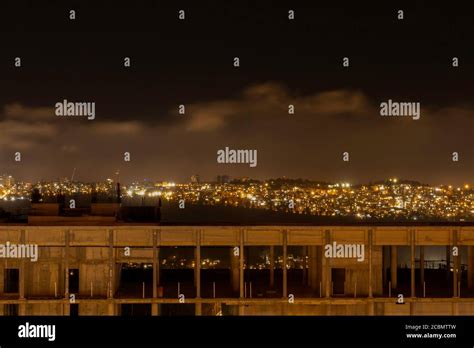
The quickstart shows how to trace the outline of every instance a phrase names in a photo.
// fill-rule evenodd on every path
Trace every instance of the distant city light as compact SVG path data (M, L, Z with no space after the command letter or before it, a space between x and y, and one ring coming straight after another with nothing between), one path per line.
M183 199L189 204L216 205L280 211L287 213L302 214L331 217L352 217L356 219L400 219L419 220L435 218L462 221L472 221L474 217L474 194L469 183L455 189L450 185L431 186L408 182L398 185L392 185L401 181L396 178L390 178L385 181L371 184L355 185L345 182L324 184L281 179L278 183L272 180L262 182L247 179L235 182L225 182L201 183L196 180L186 183L143 181L121 186L123 200L139 198L142 205L145 198L152 200L160 198L166 201L178 201ZM11 176L0 176L0 200L14 204L21 200L29 199L33 188L37 188L43 197L50 201L55 201L59 192L66 195L89 195L93 192L108 197L116 195L116 188L111 178L101 182L92 183L72 182L66 178L53 182L44 182L32 183L17 181Z

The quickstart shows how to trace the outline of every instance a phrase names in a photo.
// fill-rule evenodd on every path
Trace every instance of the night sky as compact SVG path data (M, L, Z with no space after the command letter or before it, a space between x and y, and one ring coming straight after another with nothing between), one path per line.
M76 167L75 179L84 181L103 180L119 170L124 182L141 179L188 181L191 175L199 174L203 180L211 180L218 174L262 179L282 176L320 180L360 183L393 177L416 180L432 184L456 184L473 183L474 85L474 22L470 8L458 2L408 1L359 2L273 1L177 1L100 1L12 1L1 1L0 9L0 172L14 175L19 180L49 180L70 176ZM380 117L379 104L388 100L421 103L421 119ZM257 149L259 163L255 169L243 164L217 164L216 151L227 146L234 149ZM54 105L63 100L96 103L96 119L90 122L85 117L56 117ZM123 57L131 57L131 68L123 67ZM186 115L178 114L178 104L186 105ZM123 162L123 152L131 152L131 162ZM350 152L350 162L342 162L343 151ZM180 8L186 11L185 21L177 19ZM21 57L22 68L14 67L14 57ZM288 104L295 104L295 115L288 115ZM460 160L455 164L451 158L454 151L459 152ZM342 67L343 57L350 57L349 68ZM233 57L240 57L240 68L233 67ZM452 57L459 57L459 68L452 67ZM17 150L22 154L22 162L13 161ZM295 20L288 20L288 10L295 10ZM70 9L76 10L76 20L69 20ZM398 9L404 10L404 20L397 20Z

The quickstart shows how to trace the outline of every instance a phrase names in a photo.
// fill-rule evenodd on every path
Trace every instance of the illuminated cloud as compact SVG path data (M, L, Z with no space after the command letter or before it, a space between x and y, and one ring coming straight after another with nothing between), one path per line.
M247 122L252 123L262 119L276 118L287 113L288 105L293 104L296 108L297 118L325 117L336 115L362 115L374 112L375 108L360 91L338 90L303 96L293 96L283 85L275 83L267 83L252 86L244 90L240 98L189 105L189 114L186 129L190 131L211 131L220 129L233 122Z
M19 103L14 103L5 105L3 114L6 119L13 119L18 120L24 122L50 122L54 121L55 117L54 108L50 107L31 107L23 105Z
M382 118L379 113L380 100L374 100L358 90L332 90L304 95L293 93L281 84L271 82L250 86L235 97L187 104L185 115L177 115L175 108L164 114L169 118L157 116L147 118L134 114L128 119L113 120L113 115L92 121L74 118L48 118L52 109L28 107L18 103L5 105L0 123L2 155L9 157L13 150L28 150L25 164L8 171L25 170L28 175L55 178L61 173L68 174L76 166L78 179L90 180L103 179L119 168L124 179L165 178L176 180L187 180L191 174L198 173L204 178L211 178L218 174L264 178L282 176L362 182L395 176L416 179L430 183L439 183L447 180L465 182L465 173L474 171L474 152L470 143L470 131L474 126L473 108L468 105L450 105L438 108L422 103L421 120ZM216 151L226 146L258 150L259 163L256 168L237 166L219 166L216 161ZM458 163L455 172L449 162L451 151L460 151L462 161ZM351 163L344 164L340 157L345 150L351 153ZM132 160L128 165L122 160L125 151L132 153ZM288 115L288 104L295 104L295 115Z

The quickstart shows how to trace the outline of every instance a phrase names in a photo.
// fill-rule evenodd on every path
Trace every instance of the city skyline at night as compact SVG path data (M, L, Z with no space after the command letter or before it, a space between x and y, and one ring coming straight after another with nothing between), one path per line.
M474 189L468 184L458 187L447 185L432 186L418 182L393 178L362 184L316 182L307 180L283 178L260 181L248 178L232 179L226 175L217 177L215 181L207 182L200 180L198 175L194 175L189 182L183 183L147 180L120 185L120 199L123 205L156 205L158 200L180 207L186 216L185 205L211 206L266 210L284 213L310 215L329 218L352 218L363 221L386 219L397 221L447 221L468 222L474 219ZM35 189L39 192L43 202L56 202L58 195L65 195L69 199L73 198L82 204L89 204L94 194L96 202L99 198L104 202L115 202L117 194L116 183L110 178L105 181L96 183L85 183L65 178L61 181L32 183L16 181L12 175L0 176L0 207L8 207L9 203L17 202L15 206L26 208ZM207 221L212 222L212 214Z

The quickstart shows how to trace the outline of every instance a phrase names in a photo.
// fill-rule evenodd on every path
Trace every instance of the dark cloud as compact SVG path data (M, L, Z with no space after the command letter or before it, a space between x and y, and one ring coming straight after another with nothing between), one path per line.
M119 168L124 180L149 178L160 179L187 180L194 172L209 180L218 174L226 173L232 176L248 176L260 178L286 176L328 180L348 180L352 182L361 182L394 176L430 182L467 182L473 169L473 155L469 142L469 131L474 128L473 108L465 105L442 108L423 106L420 120L416 121L409 118L386 118L379 115L379 100L372 100L359 90L335 90L297 96L282 84L272 82L249 86L236 97L186 105L186 115L175 115L178 121L162 125L141 121L139 115L133 120L117 122L71 118L49 117L54 114L52 108L28 107L18 103L4 106L4 119L0 123L4 158L11 157L12 151L21 150L25 152L25 159L21 164L9 165L8 169L32 179L51 178L66 175L77 166L77 178L84 180L102 180ZM245 165L224 165L216 163L216 152L226 147L244 149L256 149L258 153L258 165L255 169ZM456 168L451 161L452 151L460 151L461 161ZM131 152L132 160L129 164L123 161L123 152ZM350 163L342 162L342 154L345 150L350 153ZM295 115L288 115L288 104L295 105Z

